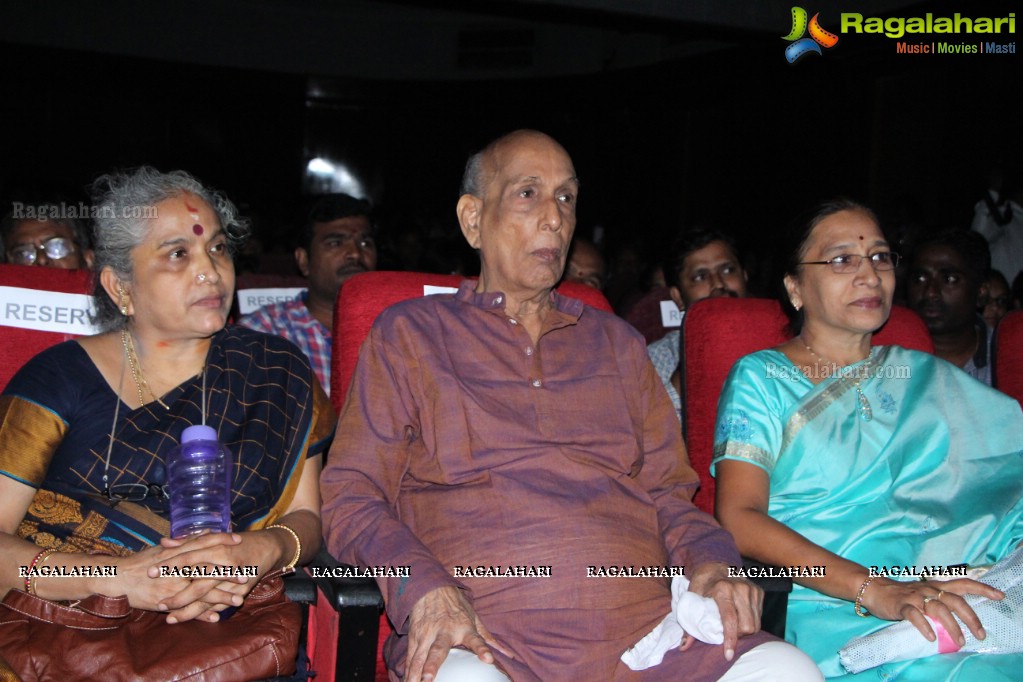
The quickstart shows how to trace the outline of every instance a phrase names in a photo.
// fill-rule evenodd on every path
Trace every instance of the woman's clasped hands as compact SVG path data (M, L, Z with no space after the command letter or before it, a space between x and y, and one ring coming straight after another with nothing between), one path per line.
M242 606L246 596L275 563L275 546L266 533L247 532L243 533L209 533L181 539L163 538L159 545L147 548L123 559L117 570L127 583L123 587L133 607L168 613L167 622L172 624L195 619L216 623L225 609ZM214 574L216 577L195 577L196 574Z

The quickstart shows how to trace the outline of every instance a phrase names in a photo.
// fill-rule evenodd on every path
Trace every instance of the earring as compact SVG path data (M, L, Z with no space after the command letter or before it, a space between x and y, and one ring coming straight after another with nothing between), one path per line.
M802 304L800 303L793 302L792 305L796 312L798 312L801 310Z
M123 316L128 316L126 301L125 303L125 293L121 284L118 284L119 303L119 307L120 311Z

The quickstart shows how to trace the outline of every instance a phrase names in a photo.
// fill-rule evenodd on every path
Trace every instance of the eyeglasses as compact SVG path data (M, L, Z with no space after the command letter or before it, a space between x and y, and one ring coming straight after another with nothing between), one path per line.
M1009 295L999 295L1001 296L991 297L981 301L981 305L996 305L1002 308L1009 308L1011 303Z
M38 251L43 251L49 259L56 260L62 259L74 253L74 241L61 237L52 237L38 246L32 244L20 245L10 250L9 255L11 263L22 265L33 265L37 260Z
M166 487L167 486L154 483L127 483L125 484L117 484L106 488L102 491L102 495L111 500L119 502L121 501L138 502L144 500L149 497L153 497L158 500L170 499Z
M841 254L831 259L823 261L817 261L801 262L800 265L830 265L835 274L852 274L858 271L863 260L867 259L875 271L890 271L897 267L901 257L897 252L878 252L867 256L856 254Z

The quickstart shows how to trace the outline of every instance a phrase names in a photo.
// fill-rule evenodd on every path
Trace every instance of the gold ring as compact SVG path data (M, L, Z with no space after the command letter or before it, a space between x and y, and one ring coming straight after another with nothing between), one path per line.
M944 593L943 589L942 591L939 591L935 598L936 600L941 601L942 596Z
M939 600L939 598L938 597L934 597L928 596L923 599L924 608L928 602Z

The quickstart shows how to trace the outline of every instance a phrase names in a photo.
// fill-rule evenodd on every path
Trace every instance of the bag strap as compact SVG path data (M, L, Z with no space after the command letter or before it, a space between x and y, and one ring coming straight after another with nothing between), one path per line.
M282 577L295 572L295 568L282 568L271 571L262 577L245 598L246 602L267 603L279 599L283 599L284 587Z
M97 594L93 594L87 598L78 602L73 606L87 613L103 618L122 618L126 616L130 613L131 609L127 595L112 597Z
M5 608L37 621L58 624L74 628L88 630L106 630L118 628L127 623L132 610L126 596L110 597L95 594L85 599L67 604L47 600L20 590L10 590L0 604L0 608Z

